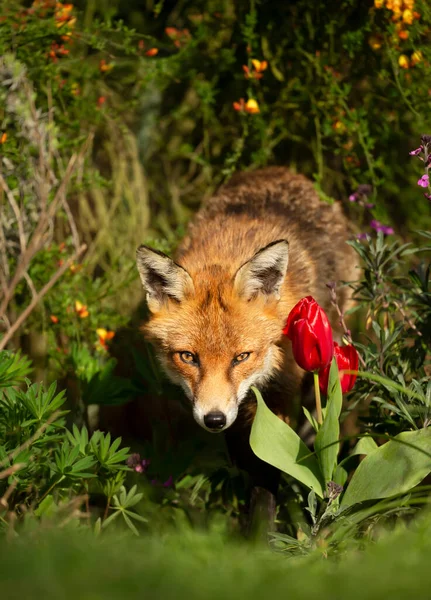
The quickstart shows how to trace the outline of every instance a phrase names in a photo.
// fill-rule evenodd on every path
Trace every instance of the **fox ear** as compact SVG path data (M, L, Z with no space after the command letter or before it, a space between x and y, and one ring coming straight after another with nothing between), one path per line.
M234 279L234 288L241 297L250 300L259 293L267 295L274 295L278 300L280 297L280 289L286 274L288 263L288 244L287 240L278 240L261 249L248 261L239 268Z
M151 312L157 312L168 299L172 299L181 302L188 295L194 292L194 288L192 280L187 271L162 252L141 245L136 252L138 269L142 283L147 292L147 300L148 306Z

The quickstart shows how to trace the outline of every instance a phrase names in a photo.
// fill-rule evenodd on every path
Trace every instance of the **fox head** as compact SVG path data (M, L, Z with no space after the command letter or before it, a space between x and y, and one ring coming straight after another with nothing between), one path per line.
M215 264L198 266L186 263L188 270L164 254L144 246L137 249L137 265L143 285L147 293L147 301L151 316L143 331L156 346L160 360L170 378L181 386L192 403L194 418L202 427L212 432L219 432L229 427L236 419L239 406L252 385L260 385L267 381L282 364L282 349L276 344L280 341L283 324L283 313L279 309L281 287L285 278L288 262L288 242L280 239L261 249L235 272L228 267Z

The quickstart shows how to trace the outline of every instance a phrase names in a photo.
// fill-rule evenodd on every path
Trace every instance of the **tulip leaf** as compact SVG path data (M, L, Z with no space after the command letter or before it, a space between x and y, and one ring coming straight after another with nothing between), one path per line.
M328 387L326 413L322 425L317 433L315 441L315 449L326 484L333 479L334 471L337 465L337 457L339 450L339 438L340 432L339 421L342 405L342 393L337 363L334 357L330 369Z
M348 478L348 472L345 467L346 463L350 461L354 456L363 455L367 455L379 448L373 438L368 435L365 435L360 439L349 455L340 462L337 467L334 474L334 481L339 484L344 486L344 485Z
M276 416L266 405L260 393L256 388L252 387L257 399L257 409L250 436L250 444L253 451L259 458L293 477L315 492L319 497L323 498L324 488L323 477L317 460L293 429L287 424Z
M342 509L362 501L385 498L407 492L422 481L431 471L431 428L401 433L366 456L357 469L352 478L343 497L341 504Z

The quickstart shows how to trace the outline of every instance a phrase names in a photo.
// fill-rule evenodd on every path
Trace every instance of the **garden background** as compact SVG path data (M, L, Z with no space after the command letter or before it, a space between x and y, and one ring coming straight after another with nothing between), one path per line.
M310 598L318 587L326 595L358 594L358 582L369 578L369 596L426 588L429 521L427 475L431 471L430 448L425 466L413 466L409 489L392 488L383 502L367 504L350 518L323 514L301 485L287 474L279 496L278 536L271 536L271 548L246 546L241 536L246 501L247 477L230 464L222 437L208 435L194 423L180 391L166 380L138 329L147 314L135 263L135 250L142 242L170 254L198 206L236 171L283 164L310 177L323 202L340 201L356 228L351 242L361 257L364 273L353 285L358 303L346 320L368 376L359 377L340 417L347 427L339 452L349 478L369 449L351 453L365 433L379 445L399 434L428 431L431 415L430 365L431 305L429 286L430 213L429 154L431 147L431 8L425 0L258 1L141 1L90 0L68 4L48 0L10 1L0 3L0 533L2 539L1 582L6 597L45 596L134 597L146 590L152 597L209 596L279 592Z

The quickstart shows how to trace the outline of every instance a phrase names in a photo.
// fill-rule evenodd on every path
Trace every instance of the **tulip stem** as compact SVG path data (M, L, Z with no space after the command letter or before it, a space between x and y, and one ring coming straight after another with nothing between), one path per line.
M317 419L318 425L322 425L323 421L322 414L321 400L319 384L319 376L318 372L313 373L314 377L315 399L316 407Z

